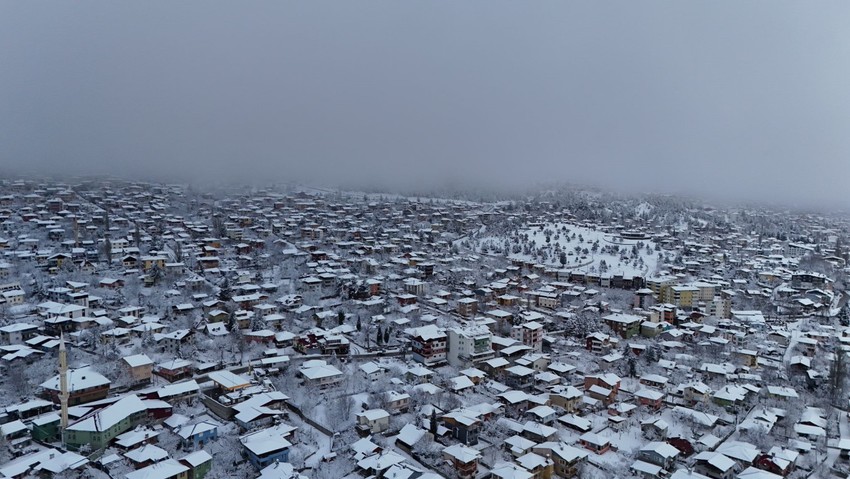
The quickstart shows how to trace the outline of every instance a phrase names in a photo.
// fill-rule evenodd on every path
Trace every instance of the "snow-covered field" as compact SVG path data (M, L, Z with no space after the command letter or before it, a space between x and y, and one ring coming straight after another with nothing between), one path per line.
M623 240L618 235L582 226L566 223L548 223L543 225L524 228L508 236L489 236L485 233L479 237L476 252L503 254L506 246L508 250L507 258L534 262L555 268L572 269L593 273L621 274L629 276L652 274L656 269L659 257L655 242L649 240Z

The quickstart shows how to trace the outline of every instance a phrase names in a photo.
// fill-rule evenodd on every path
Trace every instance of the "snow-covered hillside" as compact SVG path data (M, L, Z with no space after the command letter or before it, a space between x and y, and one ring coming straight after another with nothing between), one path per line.
M479 236L476 245L476 251L480 253L505 255L506 250L508 258L534 262L555 268L574 269L592 273L622 274L628 276L652 274L656 269L658 260L658 252L656 244L650 240L624 240L617 235L588 227L561 222L525 227L507 236L488 236L486 232Z

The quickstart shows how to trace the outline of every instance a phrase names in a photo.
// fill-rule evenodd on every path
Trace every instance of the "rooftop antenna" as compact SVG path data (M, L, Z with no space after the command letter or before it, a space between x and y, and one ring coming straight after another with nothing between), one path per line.
M61 436L63 447L65 444L65 432L68 425L68 402L69 398L68 379L68 375L67 352L64 339L64 333L60 333L59 358L59 386L60 392L59 396L61 407Z

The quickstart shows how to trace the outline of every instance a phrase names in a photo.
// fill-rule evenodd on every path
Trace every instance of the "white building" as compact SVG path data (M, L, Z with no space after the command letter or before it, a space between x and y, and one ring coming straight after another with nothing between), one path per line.
M454 365L459 365L470 362L475 363L492 358L494 354L491 342L492 334L488 327L480 325L466 325L468 326L452 328L448 330L448 361Z

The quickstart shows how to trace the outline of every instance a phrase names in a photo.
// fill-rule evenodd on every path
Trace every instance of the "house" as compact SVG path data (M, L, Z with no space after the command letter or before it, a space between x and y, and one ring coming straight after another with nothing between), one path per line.
M386 371L386 368L378 363L373 361L369 361L358 366L359 371L363 378L370 381L374 381L378 379L384 375Z
M377 478L384 477L385 473L391 468L405 462L405 457L391 450L382 451L365 456L357 462L357 466L365 477L371 477L373 476Z
M578 408L583 394L579 389L572 386L556 386L549 391L549 405L558 407L569 413L575 412Z
M0 425L0 436L5 444L15 453L19 453L23 451L25 447L31 443L31 436L28 427L20 420L16 420Z
M0 295L4 301L6 305L11 306L19 305L23 304L26 296L26 294L23 290L17 289L13 289L15 290L3 291Z
M457 311L460 316L467 317L472 317L476 315L478 311L478 300L472 298L466 297L464 298L460 298L457 302Z
M600 332L595 332L588 335L585 339L586 349L596 354L606 354L617 342L616 338L612 338L608 335Z
M408 411L410 400L410 395L406 393L402 393L395 391L388 391L385 393L386 399L386 408L391 412L395 414L398 413L403 413Z
M550 479L554 470L554 464L551 459L537 454L533 452L529 452L517 458L516 457L515 462L528 472L532 473L532 479Z
M119 435L115 439L113 443L117 448L126 451L138 448L146 444L152 444L158 442L160 431L145 427L140 426Z
M664 393L655 389L643 388L635 392L634 395L638 400L639 404L655 410L660 410L663 406L663 402L665 395Z
M630 470L636 475L646 479L657 479L662 477L663 469L662 467L657 465L640 460L636 460L630 467Z
M584 380L584 388L588 396L601 401L607 406L615 401L620 387L620 379L617 375L610 373L586 376Z
M558 430L556 428L548 426L547 425L532 421L528 421L523 424L522 431L523 436L535 442L545 442L555 440L557 437Z
M519 365L513 366L505 369L505 383L510 387L516 389L525 389L531 387L533 383L535 371L533 369Z
M89 367L75 369L69 369L66 374L67 383L69 392L69 398L68 402L69 406L105 399L109 392L111 381ZM47 399L51 400L55 403L59 404L59 376L58 374L40 385L43 396Z
M639 382L643 385L661 390L663 391L666 387L668 382L668 378L664 376L656 374L646 374L641 376Z
M204 451L196 451L179 460L173 459L166 459L152 464L132 472L126 474L124 479L202 479L210 471L212 464L212 456L208 453Z
M142 268L144 272L148 272L155 268L157 268L162 271L165 270L167 258L164 256L142 256L140 259Z
M366 433L381 433L389 428L389 420L390 414L383 409L370 409L357 414L357 430Z
M542 351L543 339L544 332L543 325L536 321L529 321L521 324L513 326L511 330L511 337L516 340L529 347L536 352Z
M559 477L567 479L578 477L581 471L581 464L588 458L588 453L575 447L559 442L543 442L532 447L532 451L540 456L549 458L553 461L554 473Z
M732 479L735 473L739 468L738 464L732 459L720 453L716 452L704 451L694 457L694 471L704 475L712 479Z
M17 344L21 344L38 335L38 325L27 323L14 323L1 327L0 328L0 343L8 345Z
M498 380L504 377L505 371L511 363L506 359L502 357L498 357L486 360L479 365L480 368L491 377Z
M194 380L187 380L189 381L178 382L166 385L147 393L146 396L149 399L159 399L170 404L176 404L187 399L197 396L200 390L198 383Z
M537 443L519 435L515 435L504 440L504 448L514 457L519 457L531 451L531 448L537 444Z
M401 429L396 439L396 445L410 453L418 442L426 437L433 437L427 430L418 427L410 423L406 423Z
M736 477L738 479L782 479L783 476L761 469L754 467L749 467L739 473Z
M146 354L138 354L136 355L127 356L122 358L123 363L131 379L131 384L141 384L148 383L152 380L153 362Z
M643 436L650 439L666 439L669 428L669 424L664 419L658 418L652 418L641 421L641 428Z
M217 439L218 435L218 426L212 422L206 421L202 421L194 424L187 424L180 427L174 431L181 439L181 444L185 447L190 447L194 450L200 449L209 442Z
M157 364L154 370L154 373L162 377L170 382L174 382L191 377L193 374L194 362L183 359L175 359L163 363Z
M778 446L773 446L767 453L759 456L753 465L761 469L782 476L787 476L793 471L796 466L796 461L799 456L799 452L789 449L785 449Z
M603 321L616 333L626 340L640 333L640 325L645 319L641 316L618 313L602 317Z
M239 425L242 430L251 430L269 425L279 417L283 413L281 410L289 399L288 396L279 391L271 391L267 392L253 393L250 389L246 389L247 394L252 394L248 398L236 403L232 407L236 413L234 417L235 422ZM238 401L244 397L242 389L224 396L230 401Z
M662 467L664 469L670 469L674 464L679 454L679 450L666 442L655 441L647 444L640 448L637 457L640 460Z
M472 446L478 444L478 438L482 423L474 414L456 410L445 414L442 418L444 425L450 430L452 437L460 441L464 444Z
M158 446L151 444L144 444L139 447L131 449L123 454L129 461L134 468L139 469L168 458L168 452Z
M582 446L596 454L603 454L609 451L612 445L608 438L592 432L586 432L579 437L579 442Z
M214 371L207 374L208 379L213 382L218 390L224 393L231 393L249 387L252 381L248 378L224 369L225 370Z
M84 446L89 446L94 450L104 447L120 434L133 428L147 419L147 408L144 402L137 395L128 395L108 406L94 411L68 426L65 433L65 439L69 448L78 449Z
M187 479L203 479L207 473L212 469L212 456L207 452L203 450L200 450L190 453L178 461L189 468Z
M181 329L166 333L156 333L153 335L154 339L160 346L163 352L169 353L175 356L179 354L181 345L188 343L192 335L192 330L186 329Z
M454 445L444 448L442 452L443 458L452 465L456 472L458 477L462 479L469 479L475 477L478 469L478 462L481 458L481 454L478 450L459 444Z
M333 386L341 381L344 377L343 373L337 368L322 360L305 361L299 369L299 373L305 380L306 384L321 389L325 389Z
M535 479L533 474L516 464L501 462L494 465L490 472L490 479Z
M435 325L429 325L416 328L412 328L404 331L411 341L411 350L413 359L427 366L443 363L447 360L447 336L444 331Z
M290 427L285 425L279 425L241 436L239 439L243 447L249 461L256 469L260 470L273 463L278 462L287 462L289 457L289 452L292 445L287 438L291 433Z
M589 432L592 428L592 422L586 418L572 414L566 414L558 418L559 422L570 428L580 432Z
M557 418L557 411L551 407L546 405L540 405L526 411L526 415L532 420L540 423L549 425L555 422Z
M449 362L453 364L460 364L465 362L472 363L477 363L492 358L494 353L491 342L492 338L492 334L488 327L478 324L462 327L450 328L448 331L448 348L447 352Z
M513 417L519 417L527 410L529 402L529 395L523 391L517 390L510 390L499 394L497 397L504 406L506 414Z
M712 389L701 381L696 381L687 384L681 387L683 398L687 404L692 405L709 401L711 399Z

